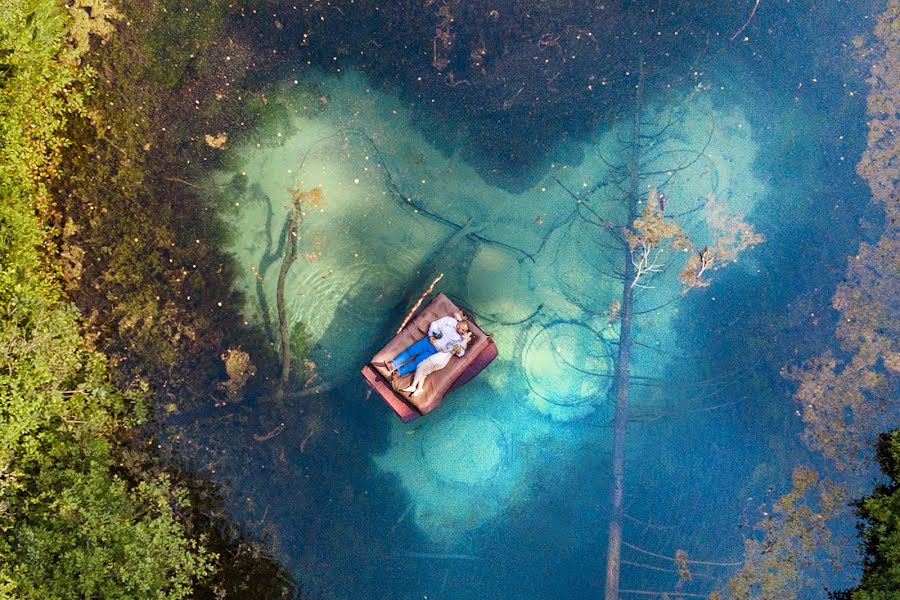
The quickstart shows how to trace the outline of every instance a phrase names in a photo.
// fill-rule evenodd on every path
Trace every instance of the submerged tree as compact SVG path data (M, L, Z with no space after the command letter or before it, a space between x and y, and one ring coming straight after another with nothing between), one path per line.
M612 392L615 402L613 462L612 514L609 525L606 568L606 599L618 599L622 547L625 543L622 536L626 438L629 419L628 408L632 374L633 326L635 317L655 310L635 311L636 293L653 288L654 280L672 268L680 268L681 293L656 308L667 306L689 290L708 286L710 272L735 260L740 252L763 241L752 227L726 212L711 189L705 203L675 214L667 213L667 198L660 190L669 185L677 174L687 169L703 156L706 148L691 151L684 162L659 169L662 154L658 149L679 119L674 110L666 114L662 120L647 117L644 96L644 71L641 65L627 137L624 141L626 161L623 165L607 164L619 179L617 186L625 206L624 224L617 224L600 218L588 202L589 197L566 190L580 205L586 206L590 214L584 218L605 230L604 243L619 248L621 259L616 260L605 253L609 270L605 274L622 282L622 292L609 313L610 320L618 322L618 352L616 357ZM686 216L700 210L704 211L706 224L712 242L698 250L679 222ZM687 554L672 559L686 571ZM648 181L659 181L645 196L643 191Z
M290 330L288 324L284 298L284 289L288 273L297 257L298 230L304 219L303 204L308 201L314 208L322 199L322 189L317 187L305 192L300 192L293 189L289 190L292 198L290 209L284 228L284 252L276 289L276 296L282 364L281 376L276 393L277 397L282 397L290 376L291 363Z
M611 172L613 185L618 192L614 198L624 205L624 219L620 224L601 218L591 202L592 189L578 195L556 180L576 202L579 217L605 231L598 242L607 265L604 274L621 282L621 294L607 313L609 320L618 322L618 338L612 392L615 402L613 457L612 513L609 525L606 570L606 600L616 600L619 596L622 545L629 545L623 539L625 456L632 374L632 352L636 343L633 333L634 319L675 302L689 290L708 286L711 272L736 260L740 252L764 241L751 227L726 211L709 189L707 198L692 208L673 214L671 205L663 192L677 176L703 158L707 147L667 152L662 149L666 143L674 143L672 130L680 120L677 110L649 115L645 105L645 73L641 63L635 90L633 111L627 125L627 136L619 138L626 161L618 165L605 161ZM635 310L636 295L655 286L659 277L672 270L678 270L681 290L655 308ZM703 210L708 243L698 249L681 224L687 217ZM680 163L659 166L671 156L686 156ZM687 554L680 554L671 559L687 568Z

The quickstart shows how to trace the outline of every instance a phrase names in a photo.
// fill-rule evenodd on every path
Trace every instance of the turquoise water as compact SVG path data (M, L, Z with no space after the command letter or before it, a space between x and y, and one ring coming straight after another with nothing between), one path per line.
M662 592L706 595L723 586L742 560L743 541L776 497L788 490L792 466L813 460L796 436L802 425L780 369L829 345L833 315L826 309L848 255L867 234L868 194L853 170L865 141L865 60L853 55L854 37L871 34L865 6L803 10L763 3L741 35L679 64L684 77L654 78L654 67L672 69L670 57L646 60L647 79L624 78L621 96L596 122L578 122L578 109L552 118L572 120L565 135L521 139L531 160L512 159L475 143L490 130L465 111L428 112L429 100L366 63L312 64L278 76L278 90L267 99L284 113L260 126L254 141L228 147L227 166L208 175L233 229L229 248L238 267L246 323L272 330L282 230L293 191L321 188L323 201L307 207L285 293L289 321L306 329L310 365L282 405L251 397L236 411L210 412L191 425L192 461L227 485L232 510L251 532L264 537L313 598L589 598L603 595L612 474L613 386L620 324L611 314L622 295L621 228L601 223L623 223L633 118L641 124L639 197L660 189L671 214L698 248L715 243L715 205L728 218L740 218L766 239L710 273L711 286L684 292L678 277L683 256L671 248L655 258L664 267L636 290L630 414L626 442L622 597L658 597ZM481 327L494 334L500 357L427 418L404 425L363 383L357 371L388 338L412 302L437 273L445 273L438 289L472 311ZM707 564L693 564L691 582L680 581L671 560L678 549ZM523 114L508 135L540 129L547 116ZM850 569L820 585L844 585L854 577ZM633 115L635 84L645 93L639 112ZM855 550L851 540L843 545L849 565Z

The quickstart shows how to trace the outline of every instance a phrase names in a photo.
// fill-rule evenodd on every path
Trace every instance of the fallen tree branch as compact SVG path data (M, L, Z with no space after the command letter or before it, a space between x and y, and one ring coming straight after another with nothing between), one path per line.
M737 32L730 38L733 42L744 30L748 25L753 18L758 7L760 3L760 0L756 0L753 8L751 11L749 16L747 20Z
M682 597L701 598L705 599L710 597L706 594L689 593L675 590L669 591L642 590L628 589L619 589L619 593L624 593L659 597L666 594L677 597Z
M423 301L433 290L436 284L443 278L444 274L440 273L436 279L431 284L419 298L415 304L406 316L396 333L397 335L403 330Z
M266 247L258 266L254 271L256 278L256 293L266 333L268 339L275 343L275 339L269 305L265 295L264 283L266 274L270 266L276 261L278 256L283 255L285 236L284 230L289 226L289 221L285 221L279 239L279 245L273 251L272 226L272 219L274 215L272 205L271 198L258 189L267 207L265 228L266 236ZM250 191L256 191L252 187Z
M301 391L291 393L284 396L287 399L298 399L320 394L330 391L338 387L337 383L333 382L331 383L324 383L311 387L305 389Z
M663 555L649 551L629 543L623 541L622 545L638 552L661 559L673 562L678 562L675 558ZM727 567L740 566L744 565L743 561L735 562L718 562L694 560L686 560L685 562L689 564L695 564Z
M175 177L164 177L163 179L167 181L180 183L188 186L195 189L205 190L209 190L210 188L192 183L183 179Z
M253 434L253 438L258 442L263 442L271 439L275 437L281 433L285 428L285 423L280 423L280 424L267 433L262 435Z
M285 235L285 243L284 256L279 274L276 292L277 311L279 320L279 330L281 341L281 349L282 369L281 376L276 394L279 399L283 398L284 388L287 384L289 379L291 362L290 335L288 328L284 297L284 288L288 272L295 261L297 256L297 244L298 228L303 219L303 215L300 205L301 201L295 198L291 208Z

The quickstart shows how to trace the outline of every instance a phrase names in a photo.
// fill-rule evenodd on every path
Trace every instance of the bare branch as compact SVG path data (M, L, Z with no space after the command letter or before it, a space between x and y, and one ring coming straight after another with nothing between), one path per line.
M740 35L749 24L753 18L758 7L760 3L760 0L756 0L756 1L747 20L741 27L730 39L733 41Z
M623 541L622 545L638 552L661 559L673 562L677 562L675 558L671 556L667 556L652 552L632 544ZM696 564L712 566L732 567L744 565L743 561L735 562L720 562L710 561L689 560L685 561L690 564Z
M661 596L664 594L670 594L677 597L708 598L707 594L688 593L676 590L670 591L663 590L659 591L647 590L642 590L620 589L618 593L627 593L639 595Z

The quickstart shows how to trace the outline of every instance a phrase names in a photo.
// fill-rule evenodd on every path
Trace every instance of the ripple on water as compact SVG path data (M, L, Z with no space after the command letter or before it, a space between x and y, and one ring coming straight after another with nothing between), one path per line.
M290 283L290 288L285 292L291 296L288 305L291 322L303 321L314 338L320 337L332 321L337 307L348 291L354 288L362 275L362 271L355 269L347 269L336 271L327 267L327 264L307 264L301 273L296 274Z
M467 413L451 413L444 419L430 423L420 442L421 453L426 466L436 477L448 482L470 485L488 482L496 476L507 452L507 442L505 434L498 423L489 417Z
M612 381L613 362L604 343L592 329L578 322L559 321L548 325L537 325L531 329L523 353L523 369L535 403L542 412L550 412L555 418L566 420L586 415L599 405L608 404L607 393Z
M408 294L408 284L414 277L414 271L419 266L421 254L411 249L402 249L387 259L381 259L371 254L352 256L352 262L337 264L333 261L320 260L306 263L291 276L286 293L289 297L288 308L292 322L303 321L315 339L319 337L330 324L339 307L347 318L363 320L367 322L381 322L389 311Z

